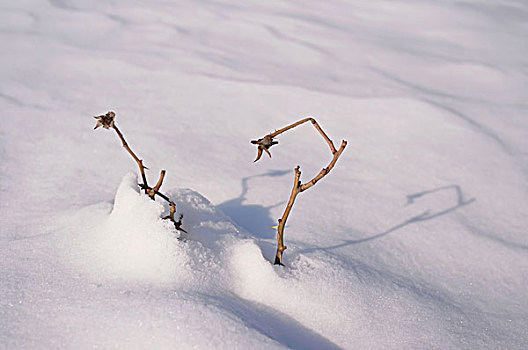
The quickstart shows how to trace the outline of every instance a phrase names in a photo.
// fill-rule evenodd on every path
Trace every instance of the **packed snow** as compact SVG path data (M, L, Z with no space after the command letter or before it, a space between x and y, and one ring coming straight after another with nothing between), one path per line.
M21 0L1 3L0 20L0 91L1 121L0 348L13 349L137 348L142 349L525 349L528 342L528 18L528 4L523 0L363 1L141 1ZM284 266L273 265L276 246L276 225L290 194L295 166L300 165L304 182L309 180L332 159L326 143L309 123L278 136L279 144L255 164L256 149L250 141L307 116L313 116L337 145L347 139L348 146L330 174L297 198L285 230ZM144 160L150 184L154 184L161 169L168 170L161 191L176 203L186 234L164 219L169 210L165 200L153 201L139 190L137 166L112 130L94 129L96 116L112 110L131 148Z

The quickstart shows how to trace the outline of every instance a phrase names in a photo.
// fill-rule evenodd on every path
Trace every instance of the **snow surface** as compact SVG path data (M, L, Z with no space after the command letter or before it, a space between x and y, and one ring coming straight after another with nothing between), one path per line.
M324 349L461 349L525 349L528 342L528 93L528 5L522 0L367 1L141 1L22 0L2 2L0 14L0 89L1 123L0 348L270 349L275 348ZM269 157L252 164L257 150L249 141L308 115L313 115L336 143L348 139L349 145L331 174L298 198L285 231L285 267L274 266L275 231L269 228L281 215L291 189L294 167L299 164L306 181L331 159L326 144L308 124L280 136ZM163 168L168 172L162 188L175 202L188 234L181 237L170 222L159 219L169 212L165 202L153 201L138 193L136 166L112 131L93 129L94 116L115 110L118 124L131 146L146 163L151 184Z

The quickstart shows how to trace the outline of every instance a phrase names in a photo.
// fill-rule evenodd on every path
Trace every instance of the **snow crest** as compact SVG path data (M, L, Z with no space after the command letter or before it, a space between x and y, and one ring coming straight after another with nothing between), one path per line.
M109 280L155 284L177 283L186 279L189 273L187 268L188 256L185 252L185 245L176 239L179 234L172 226L170 221L162 220L160 216L164 210L163 205L138 192L137 176L133 174L128 174L123 179L117 191L112 211L108 216L102 219L97 227L89 232L79 247L83 259L82 263L91 275L102 280Z

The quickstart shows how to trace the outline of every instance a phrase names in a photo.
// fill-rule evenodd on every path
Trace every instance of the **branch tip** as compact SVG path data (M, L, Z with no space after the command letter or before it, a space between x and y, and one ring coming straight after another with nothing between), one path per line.
M269 134L265 136L264 137L257 140L252 140L251 143L254 144L258 145L257 152L257 156L255 160L252 162L254 162L258 161L261 157L264 150L267 153L270 158L272 157L270 152L269 149L270 148L274 145L278 144L278 141L274 140L272 134Z
M94 130L101 126L106 129L112 128L114 127L115 119L115 113L112 111L108 111L105 115L95 116L93 117L98 120L97 124L94 128Z

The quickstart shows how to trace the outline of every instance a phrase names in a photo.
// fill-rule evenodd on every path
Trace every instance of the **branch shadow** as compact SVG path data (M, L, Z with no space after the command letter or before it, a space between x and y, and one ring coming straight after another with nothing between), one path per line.
M284 201L279 202L270 206L264 206L256 204L245 204L247 194L249 190L249 180L261 177L279 177L291 173L291 170L271 170L265 173L241 178L241 192L238 197L228 200L216 206L218 208L235 222L239 226L247 231L257 238L264 239L270 239L275 237L276 231L268 227L276 224L278 222L271 217L270 210L285 203Z
M457 204L440 211L434 212L430 210L426 210L420 214L414 216L382 232L369 237L355 240L344 240L343 243L326 247L304 249L298 252L301 253L309 253L317 251L325 251L340 248L351 245L367 242L381 238L406 226L417 223L434 219L438 217L446 215L472 203L477 200L473 198L466 200L459 185L449 185L446 186L424 191L409 195L407 195L407 201L406 205L413 204L415 199L441 191L454 190L457 197Z

